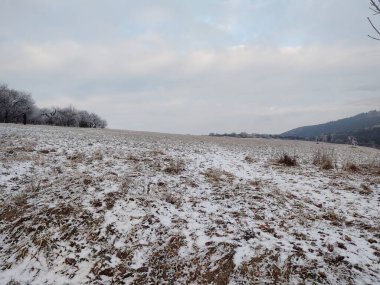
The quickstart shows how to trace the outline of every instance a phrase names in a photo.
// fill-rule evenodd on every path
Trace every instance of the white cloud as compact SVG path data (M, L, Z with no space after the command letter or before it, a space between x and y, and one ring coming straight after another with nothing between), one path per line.
M86 7L75 2L63 1L20 0L21 6L15 5L12 1L0 3L0 77L12 87L31 91L37 102L43 105L73 104L79 108L92 109L108 119L110 127L158 131L200 133L219 131L279 132L307 123L320 122L363 111L369 106L367 102L377 102L378 64L380 57L378 45L365 38L367 25L364 20L367 7L357 9L363 5L356 2L343 5L337 0L321 3L315 0L301 1L294 0L268 1L215 1L189 2L162 0L152 3L148 1L115 1L113 6L101 1L85 1ZM338 5L345 12L337 14L333 7ZM42 12L47 17L39 17Z

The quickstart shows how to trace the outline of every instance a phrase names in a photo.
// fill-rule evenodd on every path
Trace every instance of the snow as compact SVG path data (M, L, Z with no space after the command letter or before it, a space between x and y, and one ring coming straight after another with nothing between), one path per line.
M6 284L11 280L24 284L141 284L156 283L223 284L262 283L297 284L380 284L380 151L375 149L308 142L256 139L242 139L176 135L110 130L75 129L71 128L0 124L0 284ZM317 149L333 150L338 169L323 170L312 163ZM283 151L296 156L300 166L288 167L277 163L276 159ZM358 172L347 171L342 168L349 161L360 167ZM183 169L175 167L183 164Z

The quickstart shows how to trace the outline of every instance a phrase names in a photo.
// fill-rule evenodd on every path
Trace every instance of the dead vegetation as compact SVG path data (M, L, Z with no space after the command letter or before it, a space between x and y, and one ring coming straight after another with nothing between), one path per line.
M346 171L350 172L355 173L360 171L360 167L354 163L352 162L345 162L342 168L345 172Z
M359 186L361 186L361 190L359 192L360 194L365 195L369 195L373 193L373 191L371 187L366 184L363 183Z
M147 138L139 135L134 138L121 136L121 140L100 138L92 139L92 146L81 135L74 145L58 132L49 137L41 136L42 145L36 144L36 151L5 153L0 148L1 166L0 174L4 180L0 186L0 230L2 237L0 248L0 281L5 276L4 284L17 285L18 273L27 283L36 278L56 276L68 283L79 284L334 284L355 284L365 279L371 284L378 284L380 273L376 272L380 240L377 212L378 200L378 162L368 163L356 156L349 160L355 167L342 163L341 149L332 159L334 168L337 160L344 171L319 171L302 161L302 167L273 167L273 148L268 147L270 140L263 145L245 145L245 141L232 141L243 146L218 145L195 140L198 144L168 139ZM313 156L308 144L297 150L296 161ZM30 156L28 160L20 160L21 154ZM26 267L22 272L18 269L21 265ZM289 166L286 159L280 164ZM350 259L353 254L362 258ZM277 148L282 142L274 141Z
M215 168L209 168L204 172L202 173L207 179L210 182L214 184L221 184L219 183L225 182L232 183L235 179L236 178L234 174L230 173L230 172Z
M247 155L244 159L244 161L250 164L254 163L255 161L255 159L251 156Z
M278 163L282 165L289 166L297 166L299 165L297 161L296 155L291 156L287 153L285 152L284 151L276 161Z
M169 161L168 165L164 168L164 172L170 174L174 175L178 175L179 174L185 170L185 162L181 159L169 159Z
M337 168L336 165L336 155L333 149L329 151L325 149L319 149L314 153L313 158L313 164L320 167L320 169L327 170L331 170L335 168Z

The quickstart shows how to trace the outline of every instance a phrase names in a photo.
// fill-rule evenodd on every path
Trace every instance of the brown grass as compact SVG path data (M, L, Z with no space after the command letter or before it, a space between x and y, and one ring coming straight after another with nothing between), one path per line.
M214 168L209 168L204 172L202 173L211 183L218 184L222 182L227 182L232 183L235 179L236 178L234 174L227 171L222 170Z
M246 156L244 159L245 162L250 163L250 164L255 162L255 159L254 158L250 156Z
M280 155L281 156L277 159L277 163L287 166L297 166L298 164L297 160L295 155L291 156L285 152Z
M180 159L176 159L176 160L171 159L169 160L169 164L168 166L164 168L164 172L169 173L167 174L172 174L177 175L184 171L185 169L185 165L184 161Z
M178 194L177 194L166 192L165 194L164 192L163 198L166 202L176 206L178 209L181 206L182 202L181 196Z
M334 151L335 150L328 151L324 149L323 150L319 149L314 153L313 158L313 164L319 166L320 168L321 169L326 170L330 170L336 168L336 157Z
M343 165L343 169L344 171L353 172L358 172L360 171L360 167L354 163L352 162L347 162Z
M78 163L83 163L85 159L85 157L86 157L84 153L78 151L76 152L71 155L67 156L67 159L73 162Z
M132 177L125 175L127 176L122 177L121 180L120 190L126 193L128 193L128 192L134 184L134 181Z
M359 193L363 195L369 195L373 193L373 191L371 187L363 183L362 185L361 183L361 189Z

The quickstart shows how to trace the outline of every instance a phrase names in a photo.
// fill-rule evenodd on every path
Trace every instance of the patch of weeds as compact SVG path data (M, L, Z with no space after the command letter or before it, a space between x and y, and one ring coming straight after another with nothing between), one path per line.
M120 199L121 199L122 196L120 192L111 192L107 193L105 198L106 208L107 210L111 210L114 206L117 200Z
M370 186L369 186L365 184L361 184L361 190L359 192L360 194L365 195L369 195L373 193L373 191Z
M28 197L27 194L23 193L21 193L16 195L15 195L13 199L15 205L19 207L21 207L27 205L27 201Z
M185 165L184 161L180 159L175 159L177 160L171 160L170 159L169 164L165 169L164 167L164 172L165 172L169 174L179 174L185 170Z
M132 154L130 154L127 156L127 160L129 160L135 162L139 162L140 160L140 158Z
M76 152L72 154L67 156L67 160L68 159L73 162L79 163L84 162L85 158L85 154L81 152Z
M295 154L292 156L285 152L283 152L277 160L277 163L287 166L297 166L298 164Z
M134 181L132 177L128 176L123 176L121 179L121 181L120 190L126 193L128 193L129 190L133 187L134 183Z
M16 254L15 258L17 262L24 259L28 254L29 252L28 246L24 246L20 248L19 249Z
M96 207L100 207L104 204L101 203L103 202L99 200L101 199L98 199L94 200L91 202L92 206L98 208Z
M157 246L150 256L145 266L138 268L135 273L137 275L134 284L174 284L178 282L179 277L183 276L185 264L178 258L179 252L182 247L186 245L186 238L178 235L170 237L162 243L162 246Z
M323 214L322 217L325 221L326 220L330 221L332 225L339 226L342 224L343 220L344 219L334 212L335 211L330 210Z
M41 188L41 181L37 181L33 179L32 180L29 185L29 189L28 190L34 193L38 192Z
M347 162L343 165L343 169L344 171L353 172L358 172L360 171L360 167L355 164L352 162Z
M160 150L154 150L149 153L154 156L165 155L164 151Z
M257 179L249 181L249 185L253 186L256 190L258 190L262 187L262 183L261 180Z
M214 168L208 168L203 174L208 180L213 182L215 183L219 183L222 179L223 172L221 170Z
M166 192L163 196L163 198L166 202L176 206L178 209L181 206L182 202L181 198L179 194L176 195L173 193Z
M250 164L256 162L254 158L248 155L244 158L244 161Z
M92 179L89 177L85 177L83 180L83 184L87 186L91 184L92 183Z
M93 153L92 159L93 157L93 160L103 160L104 156L102 152L103 151L97 150Z
M378 163L372 162L374 163L365 164L361 165L361 167L366 173L374 175L380 175L380 164Z
M314 153L313 158L313 164L320 167L320 169L326 170L330 170L336 168L336 155L334 151L335 150L326 151L328 150L323 149L319 149Z
M227 171L222 170L215 168L209 168L204 172L202 173L207 179L210 182L214 184L218 184L222 182L226 182L231 183L235 180L236 176L234 174Z

